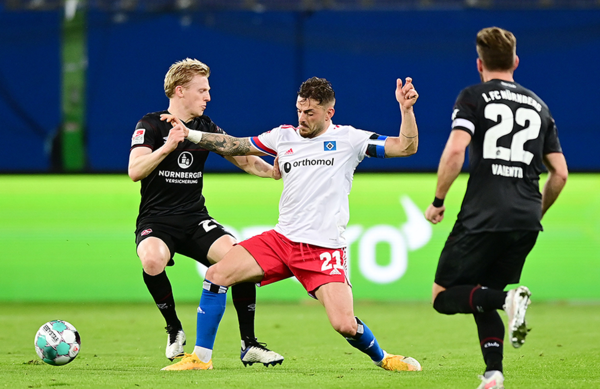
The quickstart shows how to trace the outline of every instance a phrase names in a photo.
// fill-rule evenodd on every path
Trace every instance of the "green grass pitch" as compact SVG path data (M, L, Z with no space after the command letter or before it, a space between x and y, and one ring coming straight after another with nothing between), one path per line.
M395 373L382 370L333 331L320 304L308 299L300 285L279 283L258 289L257 336L286 358L283 365L266 368L260 364L244 368L239 359L239 336L234 308L228 305L216 342L213 371L163 372L159 370L170 363L164 356L166 341L163 321L144 286L135 249L133 231L139 203L139 184L132 183L126 175L97 176L0 175L0 258L0 388L202 388L206 389L245 388L476 388L484 368L473 318L468 315L444 316L436 313L427 302L439 253L459 208L466 177L460 177L448 199L447 221L433 229L432 241L424 248L410 253L408 272L399 283L372 285L363 281L354 255L355 313L371 327L385 351L411 356L423 363L422 373ZM522 349L505 348L506 388L600 388L600 296L597 281L600 277L600 199L592 194L600 192L598 175L572 175L563 195L545 218L545 229L525 267L522 282L531 288L534 302L528 312L528 321L533 330ZM422 210L429 204L435 185L434 174L357 174L350 200L352 217L350 224L364 225L365 230L378 223L401 226L406 217L397 199L407 193ZM242 175L207 175L205 192L211 213L217 220L235 227L276 224L280 183ZM54 319L65 319L77 327L82 337L81 354L69 365L58 367L42 364L34 350L34 336L41 324ZM176 258L177 265L169 270L180 317L188 335L186 350L191 353L195 339L196 310L202 284L192 261ZM231 187L244 187L244 193L235 190ZM377 296L365 295L376 290Z
M211 371L166 372L159 370L170 363L164 356L166 338L163 321L152 302L134 304L122 303L0 303L0 356L1 388L38 388L61 387L86 388L389 388L476 388L483 366L473 320L469 315L444 316L436 313L428 303L356 303L356 314L371 327L383 348L390 352L413 356L422 363L423 372L389 372L376 367L366 356L354 349L330 327L322 307L316 301L295 304L259 303L257 310L257 332L259 339L286 357L284 364L267 368L261 365L244 367L239 359L239 339L235 309L229 304L217 337L213 359L215 369ZM600 305L539 304L534 301L528 312L528 321L533 329L525 345L520 350L505 345L505 374L507 388L585 388L600 387L599 357L600 347ZM77 327L82 337L81 353L72 363L59 367L43 364L35 354L33 338L38 328L45 322L57 318L69 321ZM178 310L188 336L186 351L192 352L195 336L196 304L179 303Z

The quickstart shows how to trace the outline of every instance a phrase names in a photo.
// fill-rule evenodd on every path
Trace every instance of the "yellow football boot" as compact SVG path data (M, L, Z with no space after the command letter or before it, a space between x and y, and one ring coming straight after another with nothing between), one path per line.
M413 358L409 357L405 357L400 355L387 354L384 350L384 358L378 365L386 370L393 371L421 371L422 368L419 362Z
M160 370L172 371L195 370L208 370L213 369L212 359L208 362L201 362L195 353L189 354L185 353L179 362L173 364L165 367Z

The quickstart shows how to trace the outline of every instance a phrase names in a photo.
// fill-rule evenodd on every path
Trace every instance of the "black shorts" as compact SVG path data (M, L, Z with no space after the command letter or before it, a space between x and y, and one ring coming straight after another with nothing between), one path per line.
M154 237L161 239L169 248L171 257L167 266L171 266L174 264L173 257L175 253L187 256L199 262L208 267L210 264L207 258L209 249L216 240L225 235L232 235L217 222L208 215L208 212L200 216L178 216L162 217L154 219L146 219L139 222L135 231L136 239L136 248L145 238Z
M519 282L525 259L535 245L539 231L524 231L488 232L470 233L458 221L449 236L440 257L435 276L435 283L446 288L459 285L481 285L494 289L503 290L507 285Z

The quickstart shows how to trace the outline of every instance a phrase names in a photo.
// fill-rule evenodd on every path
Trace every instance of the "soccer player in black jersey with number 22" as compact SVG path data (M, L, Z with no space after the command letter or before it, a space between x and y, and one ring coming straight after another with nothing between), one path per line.
M142 263L144 281L157 306L166 320L168 337L166 356L170 359L184 355L185 335L176 313L171 285L164 267L174 264L173 257L175 253L190 257L207 266L219 261L236 242L234 238L208 214L202 193L204 164L210 152L185 139L183 131L172 130L172 125L160 120L160 114L170 113L182 120L189 128L212 133L225 133L203 113L210 98L208 78L211 70L202 62L188 58L172 65L165 76L164 89L169 101L169 110L147 114L138 122L132 138L128 172L134 182L141 180L141 202L136 225L136 235L137 253ZM259 362L267 366L283 362L282 356L270 350L256 340L254 332L254 320L256 296L255 285L251 283L235 285L232 290L233 302L237 312L242 340L241 358L244 365ZM280 178L280 173L258 156L229 156L225 158L248 173L262 177Z
M519 62L516 52L516 39L511 32L495 27L480 30L476 37L477 65L482 83L465 88L459 95L454 106L452 130L440 161L434 202L426 210L426 218L435 225L443 220L445 208L443 202L452 184L460 172L465 159L465 149L469 146L470 177L459 214L440 256L432 292L433 307L439 312L445 314L465 313L474 315L486 368L479 389L504 389L503 354L504 324L497 310L504 309L508 316L509 339L514 347L519 347L524 343L527 332L525 314L531 293L527 287L520 286L505 293L505 286L519 282L525 259L535 244L544 214L554 202L566 183L568 172L566 163L558 138L554 121L545 103L535 94L514 81L513 74ZM541 194L539 190L539 177L544 165L548 171L548 177Z

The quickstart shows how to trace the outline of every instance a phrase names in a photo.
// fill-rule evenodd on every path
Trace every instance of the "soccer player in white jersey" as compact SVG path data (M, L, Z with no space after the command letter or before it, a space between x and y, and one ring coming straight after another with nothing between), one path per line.
M345 125L333 125L335 94L328 80L313 77L301 85L297 99L298 127L283 125L256 137L237 138L222 134L211 134L189 129L175 117L163 114L163 119L175 125L171 131L181 131L186 138L206 149L224 155L267 155L278 156L284 187L280 202L280 214L278 223L274 229L241 242L230 250L222 260L208 269L198 312L199 329L194 352L185 356L180 362L167 366L162 370L198 370L213 369L212 352L218 326L224 312L228 287L243 282L256 282L263 286L295 275L311 296L321 302L334 329L347 339L350 344L369 356L377 366L394 371L421 371L421 365L413 358L389 354L382 350L370 329L354 315L351 287L346 274L346 242L344 234L349 218L348 198L355 168L365 156L378 158L409 156L417 152L418 132L413 106L418 97L410 77L403 86L401 78L397 80L395 94L403 117L398 137L387 137Z

